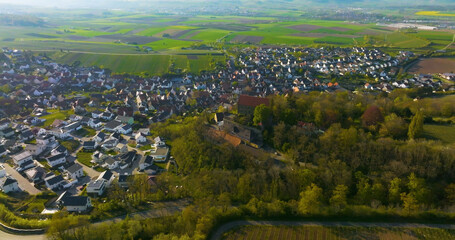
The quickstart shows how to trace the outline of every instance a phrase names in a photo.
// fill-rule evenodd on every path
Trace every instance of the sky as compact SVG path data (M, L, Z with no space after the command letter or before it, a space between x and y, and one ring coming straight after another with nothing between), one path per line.
M152 7L157 4L165 4L172 7L172 4L176 2L183 2L189 4L193 2L204 3L202 2L218 3L224 1L227 3L231 3L242 5L242 3L249 3L261 1L262 2L269 2L272 4L279 2L277 5L281 3L292 3L293 2L298 4L307 3L317 3L321 4L328 3L353 3L354 6L360 2L364 2L373 4L384 3L396 5L423 4L431 5L437 3L455 3L455 0L0 0L1 3L24 5L31 5L41 7L46 7L69 8L76 7L80 8L91 7L112 8L125 7L134 8L145 4L146 5Z

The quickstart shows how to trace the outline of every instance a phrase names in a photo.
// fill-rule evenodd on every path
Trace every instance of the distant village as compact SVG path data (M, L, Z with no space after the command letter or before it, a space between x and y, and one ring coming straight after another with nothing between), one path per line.
M148 175L150 187L154 186L154 176L177 166L164 139L159 136L151 136L149 126L153 123L164 121L174 115L183 115L198 109L216 109L220 106L230 109L237 105L239 114L250 114L258 104L270 104L266 96L290 93L307 93L311 91L344 91L361 89L374 92L390 92L396 88L427 87L440 90L445 87L442 82L429 75L420 75L398 81L395 77L400 68L415 57L412 52L400 52L395 58L376 49L352 48L275 48L243 49L236 58L231 58L224 68L211 73L202 73L197 76L189 74L182 76L162 77L156 76L147 78L138 76L109 74L108 70L92 67L77 67L59 64L43 56L35 56L23 51L4 48L0 58L0 187L3 192L25 191L32 195L48 189L60 195L51 208L46 208L44 213L51 213L63 208L68 211L83 212L91 208L91 198L102 196L115 177L121 187L128 188L129 177L139 173ZM240 125L227 116L215 114L215 122L224 122L223 130L229 132L228 140L237 144L243 141L256 148L262 147L262 139L257 130ZM365 79L366 83L355 86L343 80L351 77ZM447 73L439 76L450 81L455 80L455 74ZM213 134L224 134L217 130Z

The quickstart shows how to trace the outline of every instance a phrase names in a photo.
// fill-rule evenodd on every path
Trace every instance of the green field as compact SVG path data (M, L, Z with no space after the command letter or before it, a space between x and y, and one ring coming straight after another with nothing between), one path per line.
M331 46L349 47L355 45L365 46L364 36L369 35L374 41L373 46L392 48L395 52L404 49L435 50L445 48L452 40L453 36L452 32L434 31L421 31L406 33L383 28L374 24L356 24L339 21L317 20L308 20L296 13L280 12L270 12L271 16L252 17L238 16L187 16L120 13L107 16L99 15L87 15L83 10L71 16L65 16L49 14L45 25L41 27L11 26L0 25L0 46L5 47L31 50L45 53L59 62L71 64L79 60L84 66L101 65L114 71L131 73L146 72L160 75L168 71L170 59L174 59L177 68L195 73L209 68L205 65L208 61L202 56L189 60L184 56L196 51L200 54L219 54L221 46L228 47L255 45L318 46L333 45ZM213 50L206 48L198 48L202 45L215 46ZM66 54L55 54L56 50Z
M216 62L224 63L225 57L221 55L194 55L193 59L189 59L188 55L125 55L109 54L75 53L67 53L56 52L56 53L47 55L58 62L71 65L77 61L80 61L83 66L99 66L103 68L111 69L116 73L141 73L145 72L158 75L161 75L169 72L170 66L173 62L174 66L174 69L179 69L192 73L198 73L203 70L209 70L209 64L212 60Z
M372 227L332 227L310 226L289 227L279 226L247 226L236 229L224 234L222 240L253 240L257 239L266 240L280 240L284 239L289 240L339 240L362 239L391 240L413 240L424 239L426 240L455 239L455 230L438 229L428 228L394 228Z
M455 142L455 125L433 125L428 124L424 125L424 133L426 137L433 139L441 140L443 143L448 144L454 144Z

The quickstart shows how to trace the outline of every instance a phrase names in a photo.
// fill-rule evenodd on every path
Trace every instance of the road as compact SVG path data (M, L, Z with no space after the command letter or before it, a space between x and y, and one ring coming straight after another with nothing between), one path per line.
M17 180L18 182L19 187L24 191L28 192L31 195L35 195L40 193L42 192L33 186L35 185L32 184L25 178L14 169L7 164L4 164L5 169L7 173Z
M416 228L436 228L451 229L455 229L455 224L426 224L404 223L391 223L357 222L330 222L308 221L298 221L294 222L290 221L245 221L235 221L227 223L219 227L213 235L211 235L210 240L217 240L221 239L222 235L226 232L234 228L245 226L314 226L337 227L341 226L354 227L382 227L389 228L393 227Z
M152 218L156 218L173 215L175 213L183 210L189 203L187 200L177 200L177 201L158 203L156 204L161 204L164 206L161 208L153 209L141 212L129 214L128 216L131 218L137 218L141 219ZM17 235L4 232L0 230L0 240L43 240L47 239L45 234L32 235ZM105 223L114 223L123 220L127 215L109 219L101 222L93 223L93 225L97 225Z
M0 239L5 240L45 240L47 239L45 235L44 234L36 235L16 235L0 231Z

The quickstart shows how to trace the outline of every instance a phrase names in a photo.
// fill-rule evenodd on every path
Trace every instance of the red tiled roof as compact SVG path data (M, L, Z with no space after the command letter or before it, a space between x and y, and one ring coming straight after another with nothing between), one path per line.
M249 95L240 95L238 102L239 105L255 107L260 105L263 104L267 106L269 106L269 99L265 98L248 96Z

